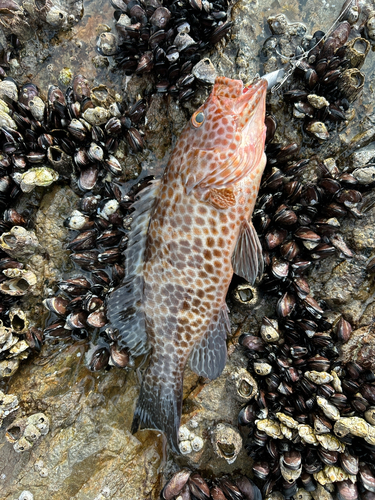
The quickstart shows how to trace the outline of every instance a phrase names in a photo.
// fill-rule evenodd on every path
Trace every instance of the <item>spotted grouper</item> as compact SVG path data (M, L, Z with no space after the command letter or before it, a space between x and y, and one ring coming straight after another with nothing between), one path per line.
M192 370L199 375L212 380L220 375L225 365L227 354L226 339L230 328L225 297L234 272L252 283L263 268L261 246L251 220L261 178L266 162L264 147L266 130L264 125L267 82L262 78L244 89L242 81L218 77L209 98L193 115L181 134L161 180L155 181L142 192L134 204L133 223L125 256L125 278L121 286L111 293L108 303L108 315L112 326L118 329L122 344L135 356L151 351L134 416L132 431L136 431L139 426L157 429L164 432L172 449L178 452L178 433L181 415L184 368L188 360Z

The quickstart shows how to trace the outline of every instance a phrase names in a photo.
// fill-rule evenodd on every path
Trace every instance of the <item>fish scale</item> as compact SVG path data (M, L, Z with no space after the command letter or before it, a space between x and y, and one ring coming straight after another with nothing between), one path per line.
M113 327L118 328L122 344L136 355L151 349L149 365L145 373L132 427L133 433L140 425L164 431L173 450L178 451L178 431L181 418L183 374L187 360L195 373L210 379L218 377L224 368L227 354L226 339L230 330L225 297L234 272L253 283L262 268L261 245L250 221L266 159L264 153L265 130L264 119L267 82L260 79L244 91L242 81L218 77L209 99L195 112L179 138L162 178L141 194L135 205L134 222L125 256L127 261L125 283L111 294L108 304L108 315Z

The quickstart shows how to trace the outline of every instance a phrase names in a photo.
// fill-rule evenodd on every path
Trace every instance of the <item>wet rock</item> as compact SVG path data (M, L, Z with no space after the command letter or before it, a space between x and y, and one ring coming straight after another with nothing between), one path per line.
M32 448L34 467L25 467L29 453L15 453L12 443L4 443L0 460L0 468L6 476L6 482L1 477L3 495L18 496L21 489L32 491L36 498L48 495L51 499L68 498L83 500L89 498L94 491L97 496L100 491L109 493L106 498L146 498L157 500L160 489L158 470L164 459L164 439L161 434L153 431L140 431L134 436L129 432L138 381L132 372L114 369L107 373L92 375L85 366L83 361L85 345L81 343L61 351L51 346L43 351L39 363L23 365L16 376L11 379L12 394L18 394L20 410L26 414L22 421L37 428L42 436L33 443ZM50 432L40 421L42 414L51 415ZM22 476L15 480L22 470Z

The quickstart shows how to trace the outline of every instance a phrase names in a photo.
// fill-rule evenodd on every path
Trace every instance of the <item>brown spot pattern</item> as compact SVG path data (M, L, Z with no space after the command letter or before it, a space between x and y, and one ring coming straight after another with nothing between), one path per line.
M247 97L242 92L242 82L219 77L214 87L213 94L202 107L206 119L201 127L194 128L188 124L182 133L166 169L159 197L150 221L144 270L144 307L148 337L152 348L151 361L144 380L144 386L151 391L155 380L161 380L178 393L181 387L182 374L187 360L194 346L206 333L211 321L219 318L233 273L231 259L239 233L240 223L243 219L250 220L261 176L264 166L263 140L259 140L259 134L265 139L264 108L265 83L253 97L255 103L261 102L259 119L255 121L258 130L245 130L245 137L238 124L244 121L242 110Z

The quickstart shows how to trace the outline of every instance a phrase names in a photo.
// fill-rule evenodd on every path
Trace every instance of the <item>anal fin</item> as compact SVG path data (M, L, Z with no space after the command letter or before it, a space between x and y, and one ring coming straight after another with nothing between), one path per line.
M230 331L230 327L226 303L220 310L217 321L212 321L209 326L206 333L199 342L195 344L190 356L189 363L190 368L198 375L208 378L212 380L218 377L222 372L226 363L227 353L226 339L227 335Z
M252 223L245 220L243 220L241 224L239 236L232 256L232 265L234 273L247 280L250 284L254 283L258 275L261 276L263 272L263 262L262 247L255 229Z

